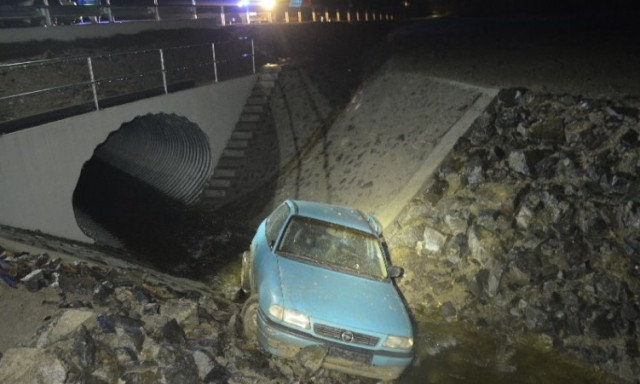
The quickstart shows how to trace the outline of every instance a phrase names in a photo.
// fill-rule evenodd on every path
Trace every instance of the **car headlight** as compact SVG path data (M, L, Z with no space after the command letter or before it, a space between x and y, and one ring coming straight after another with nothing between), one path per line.
M284 322L301 328L308 329L310 328L310 321L308 316L294 310L285 308L281 306L277 305L272 305L269 309L269 313L274 317Z
M402 337L396 336L388 336L383 345L384 347L396 349L411 349L413 346L413 338Z

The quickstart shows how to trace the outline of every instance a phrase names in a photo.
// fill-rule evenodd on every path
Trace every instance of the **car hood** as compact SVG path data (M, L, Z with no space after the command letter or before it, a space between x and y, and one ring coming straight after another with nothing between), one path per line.
M378 281L338 272L279 256L278 262L283 298L285 307L297 310L310 316L314 321L348 329L404 336L412 336L411 323L404 305L397 291L390 281Z

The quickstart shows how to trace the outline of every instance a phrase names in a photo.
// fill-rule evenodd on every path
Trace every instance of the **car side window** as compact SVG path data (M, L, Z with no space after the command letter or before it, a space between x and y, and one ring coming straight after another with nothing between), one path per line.
M267 239L267 243L271 247L275 242L279 232L289 215L289 208L286 204L282 204L267 218L265 230L265 234Z

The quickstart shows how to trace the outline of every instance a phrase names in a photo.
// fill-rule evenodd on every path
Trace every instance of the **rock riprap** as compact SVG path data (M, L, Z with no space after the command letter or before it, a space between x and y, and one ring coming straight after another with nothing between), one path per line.
M458 321L471 327L488 329L506 340L522 335L536 335L545 340L552 350L567 354L632 382L640 376L639 330L640 324L640 153L638 100L628 100L622 103L573 97L534 94L524 89L502 90L494 102L457 143L421 195L417 196L388 231L389 244L396 263L407 268L406 276L399 284L415 314L438 314L448 321Z
M0 383L136 383L287 383L299 381L312 381L317 383L368 382L320 368L326 353L301 353L298 360L284 360L268 355L239 335L239 315L242 304L229 298L239 298L237 292L230 294L231 286L224 292L194 290L174 284L165 284L148 272L136 267L122 268L84 262L66 262L46 255L16 254L0 249L1 284L35 292L42 289L57 289L58 301L41 304L57 307L56 313L42 320L42 325L29 341L0 353Z

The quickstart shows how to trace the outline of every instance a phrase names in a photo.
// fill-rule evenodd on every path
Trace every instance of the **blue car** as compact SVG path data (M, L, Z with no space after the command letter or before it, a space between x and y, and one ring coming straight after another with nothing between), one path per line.
M312 202L287 200L271 213L260 225L254 237L249 251L243 254L241 279L243 290L251 293L242 310L243 327L246 338L256 337L259 345L271 354L292 359L302 348L316 346L326 349L323 366L329 369L384 380L392 380L398 377L410 363L414 356L412 324L407 309L393 281L404 273L403 268L392 266L381 232L381 227L375 218L365 216L359 211L351 208Z

